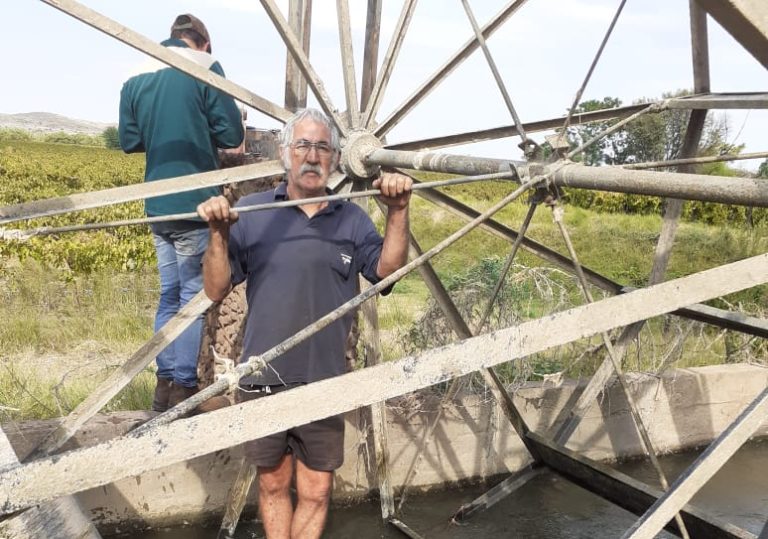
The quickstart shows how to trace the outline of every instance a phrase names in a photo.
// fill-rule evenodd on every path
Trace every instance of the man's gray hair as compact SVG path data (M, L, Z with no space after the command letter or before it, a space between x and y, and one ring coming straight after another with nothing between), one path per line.
M293 141L293 136L295 125L303 120L308 119L326 126L329 130L331 136L330 145L337 154L340 150L340 143L338 131L328 117L321 111L316 109L308 108L294 113L287 121L282 131L280 139L280 144L285 152Z

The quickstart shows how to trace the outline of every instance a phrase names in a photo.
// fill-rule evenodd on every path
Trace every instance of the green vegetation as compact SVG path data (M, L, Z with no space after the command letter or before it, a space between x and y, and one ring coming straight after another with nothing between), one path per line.
M112 230L34 238L28 242L0 241L0 373L0 421L58 416L74 408L106 374L149 339L158 290L151 239L146 227L125 227ZM0 206L142 182L144 157L102 148L9 139L0 132ZM643 286L647 280L661 224L658 200L571 191L567 192L565 221L583 264L625 285ZM751 228L745 215L724 205L688 203L667 274L672 278L768 251L765 219L755 208ZM764 359L764 345L752 339L671 317L650 322L638 346L632 349L629 367L657 372L670 366ZM433 260L434 267L473 329L485 305L511 245L477 229ZM397 285L392 295L378 302L386 360L448 342L454 338L416 271ZM521 250L488 327L500 327L583 303L573 278L561 270L543 267L541 260ZM563 372L566 376L588 375L604 357L595 338L553 350L502 369L504 379L517 382ZM414 196L412 229L425 251L462 226L465 221ZM8 225L18 230L141 217L141 202ZM515 188L507 181L450 187L446 192L481 211ZM111 409L147 409L153 385L152 372L148 370L110 404ZM528 231L531 238L564 254L564 245L548 209L540 207ZM768 303L765 286L713 302L717 306L762 316ZM496 220L517 229L527 210L526 202L518 202L497 213ZM442 179L442 174L420 174L424 181ZM761 170L768 176L768 160Z
M0 142L0 205L4 206L26 202L138 183L143 180L144 155L128 155L111 150L71 145L58 145L36 142L7 142ZM102 231L68 234L52 237L36 237L27 242L0 242L0 258L35 259L57 270L74 275L104 269L130 270L143 267L154 258L153 246L146 227L133 226ZM11 229L30 230L38 227L53 227L94 222L104 222L143 217L142 202L133 202L121 205L16 223L5 228Z
M118 130L115 126L110 126L105 129L101 135L103 139L105 147L109 149L113 149L117 150L121 149L119 138Z
M80 133L69 133L61 131L55 132L31 132L26 130L15 128L0 128L0 144L8 142L38 142L55 144L74 145L97 147L105 147L105 141L104 135L91 135Z

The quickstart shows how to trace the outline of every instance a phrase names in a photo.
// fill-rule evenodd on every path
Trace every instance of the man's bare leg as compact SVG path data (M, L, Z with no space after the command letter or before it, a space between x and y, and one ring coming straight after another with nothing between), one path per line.
M312 470L297 458L296 463L296 483L298 502L293 518L291 533L291 539L318 539L321 535L326 521L333 478L332 472Z
M293 516L293 508L290 493L290 489L293 471L293 455L285 454L276 467L269 468L265 467L258 467L259 497L259 506L263 525L268 539L289 539L291 535L291 524Z

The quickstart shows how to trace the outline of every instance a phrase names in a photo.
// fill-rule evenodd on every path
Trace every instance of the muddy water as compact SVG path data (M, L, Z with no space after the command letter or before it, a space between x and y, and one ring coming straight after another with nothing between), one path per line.
M409 496L400 519L425 538L468 538L499 537L532 539L545 538L619 538L638 517L550 473L546 473L532 480L512 495L488 510L475 516L465 525L460 526L449 524L450 515L460 506L486 491L487 487L479 486ZM731 522L758 535L768 517L768 440L746 444L695 498L692 502L711 515ZM332 509L325 537L336 539L400 539L404 536L398 531L381 523L378 501L352 507ZM217 529L186 528L159 531L133 536L142 539L199 539L216 537ZM653 469L644 460L616 465L623 472L651 484L657 484ZM663 457L662 464L671 481L696 458L697 454L688 453ZM242 522L234 536L238 539L252 539L264 537L263 530L257 522ZM658 538L674 537L662 532Z

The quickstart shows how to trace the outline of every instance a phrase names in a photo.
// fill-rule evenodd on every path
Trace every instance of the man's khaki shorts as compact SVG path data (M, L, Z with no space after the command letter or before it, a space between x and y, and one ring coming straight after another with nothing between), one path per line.
M270 468L277 466L284 454L292 454L310 468L319 471L332 471L342 466L344 454L344 415L337 415L254 440L244 443L245 454L249 461L259 467ZM303 384L267 386L240 384L236 397L237 403L269 396Z

